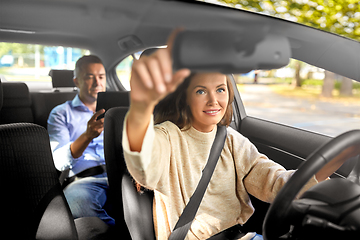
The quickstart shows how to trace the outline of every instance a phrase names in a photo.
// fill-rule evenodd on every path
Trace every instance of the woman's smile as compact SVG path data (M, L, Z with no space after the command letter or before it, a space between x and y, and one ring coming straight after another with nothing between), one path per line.
M211 116L215 116L220 113L221 109L213 109L209 110L203 111L204 113Z

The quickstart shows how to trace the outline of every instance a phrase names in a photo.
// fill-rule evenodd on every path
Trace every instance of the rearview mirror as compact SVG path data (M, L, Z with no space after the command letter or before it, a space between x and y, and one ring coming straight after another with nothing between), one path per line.
M237 73L245 73L257 69L262 69L266 70L280 68L288 64L291 56L291 48L287 38L279 35L274 35L262 32L253 33L218 31L183 31L178 34L174 42L173 51L173 66L175 70L183 68L188 68L193 71L202 72L206 71L219 72L226 74Z

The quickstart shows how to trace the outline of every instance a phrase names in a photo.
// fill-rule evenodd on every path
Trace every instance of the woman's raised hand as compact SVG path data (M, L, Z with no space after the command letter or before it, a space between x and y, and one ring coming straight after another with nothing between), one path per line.
M174 30L170 36L167 43L167 48L160 49L151 55L142 57L138 60L134 61L132 69L132 73L130 81L131 90L130 97L130 107L127 120L127 134L130 150L140 152L142 147L142 143L154 109L157 103L168 94L174 91L179 84L182 83L185 78L190 75L190 69L181 69L174 73L172 67L172 48L174 40L179 30Z
M171 53L174 40L179 30L174 30L170 36L167 43L167 48L163 48L158 50L150 56L142 56L139 60L135 60L132 69L132 73L130 82L131 90L131 104L139 107L140 108L148 107L153 108L162 99L168 94L174 91L176 88L186 77L190 75L190 69L181 69L174 73L172 67L172 58Z

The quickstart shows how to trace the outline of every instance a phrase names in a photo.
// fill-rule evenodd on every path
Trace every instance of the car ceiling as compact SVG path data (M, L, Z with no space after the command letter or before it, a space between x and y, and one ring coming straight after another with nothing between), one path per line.
M129 54L142 49L165 44L168 34L176 27L194 30L220 30L241 31L243 26L253 25L254 32L266 28L270 33L283 35L289 39L293 58L297 59L342 75L360 82L360 43L356 41L294 23L272 17L240 10L193 1L141 0L60 0L43 1L37 0L0 0L0 40L10 42L33 43L48 45L59 45L84 48L101 57L108 70L114 67L118 62ZM13 32L8 30L30 31L32 34L21 32Z

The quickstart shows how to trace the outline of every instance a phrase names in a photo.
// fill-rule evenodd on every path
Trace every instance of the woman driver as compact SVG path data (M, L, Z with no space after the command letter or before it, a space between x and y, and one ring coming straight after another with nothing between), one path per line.
M134 62L131 79L131 104L125 120L123 135L123 146L126 163L129 171L135 180L141 185L154 191L154 206L153 210L156 239L168 239L178 219L197 186L208 157L217 129L217 125L229 125L232 117L233 90L230 82L226 76L220 73L196 73L190 74L190 69L182 69L173 73L172 68L171 50L176 31L169 38L167 48L158 50L150 56L145 56ZM254 211L248 193L266 202L271 202L286 182L293 174L294 170L288 171L278 164L259 153L255 146L246 138L232 128L228 127L226 141L220 157L196 216L187 235L186 239L206 239L235 225L245 223L250 217ZM302 192L318 182L326 179L335 169L330 170L325 168L315 175L304 188ZM240 239L263 239L260 235L249 233ZM154 107L160 102L156 109L155 125L153 119Z

